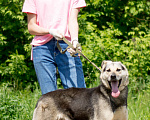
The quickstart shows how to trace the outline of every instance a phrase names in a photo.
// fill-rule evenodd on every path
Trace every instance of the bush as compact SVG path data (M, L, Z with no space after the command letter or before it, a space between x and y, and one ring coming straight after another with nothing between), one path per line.
M121 61L128 68L130 76L130 86L133 90L135 92L142 89L146 89L147 85L150 81L150 39L149 18L150 9L149 9L150 2L145 0L143 1L138 0L136 1L129 0L127 1L115 1L114 4L111 4L112 0L99 0L95 1L91 0L87 1L87 5L86 12L81 11L80 20L79 18L80 24L80 29L79 33L80 42L82 43L83 53L91 60L100 67L103 60ZM99 76L99 72L88 62L83 58L82 59L84 68L86 83L90 84L91 82L96 80Z
M150 15L149 17L150 12L149 5L150 7L150 2L146 0L124 0L120 1L106 0L86 0L87 6L86 8L81 9L79 16L79 24L80 28L79 35L79 40L82 45L83 49L83 53L92 61L100 67L103 60L107 60L120 61L127 66L130 74L130 84L133 90L136 92L141 89L145 89L147 85L150 81L150 64L149 60L150 46L149 47L150 41L150 21L149 23ZM0 0L0 23L1 27L0 36L0 72L1 84L5 81L11 82L16 89L21 89L28 85L27 83L33 85L34 90L34 81L37 81L32 61L30 61L30 57L31 49L30 43L33 37L28 33L27 26L27 19L26 15L21 12L23 1L17 0ZM83 63L85 78L87 86L88 87L99 78L99 72L88 62L85 59L81 58ZM60 83L60 79L58 82Z
M85 38L86 41L84 45L82 45L83 51L84 54L91 60L100 67L101 66L101 62L104 60L121 61L128 69L130 77L130 84L133 89L133 90L144 89L145 89L147 85L146 84L150 82L150 74L149 76L150 68L150 60L149 62L150 57L149 52L150 54L150 45L149 47L150 41L150 34L138 37L134 37L133 39L127 40L118 39L111 37L115 34L119 34L119 31L115 30L107 29L103 31L100 31L100 37L95 34L96 35L88 34ZM83 62L86 79L87 83L90 79L94 79L96 80L99 75L98 72L94 66L93 66L83 58L82 61Z

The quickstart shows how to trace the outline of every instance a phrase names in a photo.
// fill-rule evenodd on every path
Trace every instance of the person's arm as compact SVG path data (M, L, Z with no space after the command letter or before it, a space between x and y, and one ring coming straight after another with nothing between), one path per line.
M28 30L30 34L35 35L44 35L49 34L49 29L46 29L41 27L36 24L36 19L37 15L35 14L28 13L27 15L28 19Z
M75 48L76 46L76 45L78 42L78 32L79 28L78 23L77 17L78 19L78 14L80 9L78 8L73 8L70 15L69 22L69 30L71 37L71 42L74 46Z
M55 38L59 40L60 39L63 37L61 33L55 29L46 29L41 27L36 24L36 19L37 15L35 14L28 13L27 15L28 19L28 30L30 34L35 35L43 35L50 34L54 36Z

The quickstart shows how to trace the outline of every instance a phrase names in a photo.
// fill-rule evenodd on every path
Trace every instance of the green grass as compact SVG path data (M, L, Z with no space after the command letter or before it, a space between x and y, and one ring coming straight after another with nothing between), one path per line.
M29 88L27 88L22 91L15 91L11 88L7 86L10 84L3 84L0 88L0 120L32 120L32 117L33 111L35 107L37 101L41 94L40 90L37 87L34 92L31 92Z
M128 103L128 108L129 116L129 120L150 120L150 89L146 90L140 91L136 94L132 94L129 90Z
M37 86L36 88L32 93L29 88L27 88L21 91L16 91L11 88L12 87L7 87L10 85L5 83L0 86L0 120L30 120L32 119L32 115L37 101L41 94L41 93ZM129 120L150 120L150 86L149 89L141 91L135 94L133 94L131 90L129 90L128 103Z

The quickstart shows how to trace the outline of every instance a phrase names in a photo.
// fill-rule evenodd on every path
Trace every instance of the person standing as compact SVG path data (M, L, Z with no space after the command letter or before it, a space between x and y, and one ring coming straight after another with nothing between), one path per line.
M31 58L33 61L34 66L39 84L41 89L42 94L45 94L49 92L53 91L57 89L57 84L56 69L58 66L58 72L59 72L62 84L65 89L72 87L85 88L86 86L84 79L83 69L82 68L82 64L79 56L75 57L73 57L69 54L71 53L75 54L75 50L71 49L64 53L66 54L61 54L57 47L56 43L58 41L63 51L64 50L69 46L61 39L64 37L71 42L75 49L78 43L78 30L79 28L77 19L80 8L82 8L86 6L85 0L25 0L23 7L22 12L27 13L28 25L28 30L30 34L35 35L31 43L32 47L32 53Z

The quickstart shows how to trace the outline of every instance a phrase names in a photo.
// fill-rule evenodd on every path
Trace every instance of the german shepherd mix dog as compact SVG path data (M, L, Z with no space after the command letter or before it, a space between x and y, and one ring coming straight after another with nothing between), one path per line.
M73 88L58 90L42 95L38 102L34 111L33 118L33 120L128 120L127 101L128 90L127 86L129 82L128 79L128 73L127 69L121 62L103 61L102 64L102 71L100 77L101 81L101 85L97 87L93 88Z

